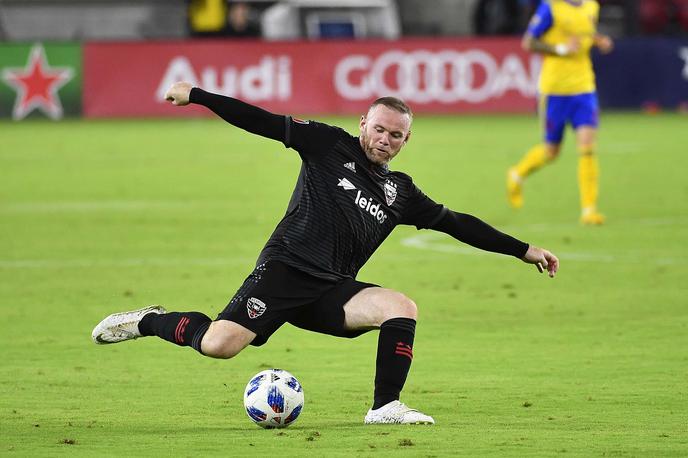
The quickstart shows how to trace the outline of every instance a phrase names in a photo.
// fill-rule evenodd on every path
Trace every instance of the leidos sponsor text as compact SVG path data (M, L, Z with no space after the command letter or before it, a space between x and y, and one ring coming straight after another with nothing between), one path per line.
M375 202L369 198L363 197L361 192L362 191L358 190L355 200L355 202L360 208L364 210L375 218L380 224L384 223L387 217L384 211L380 208L381 204Z

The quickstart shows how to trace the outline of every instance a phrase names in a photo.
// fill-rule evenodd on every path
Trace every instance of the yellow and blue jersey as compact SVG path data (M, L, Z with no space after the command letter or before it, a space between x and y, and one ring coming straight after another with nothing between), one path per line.
M595 92L595 79L590 56L590 50L593 46L599 12L599 4L593 0L542 0L529 25L527 32L534 37L550 45L567 44L571 38L576 37L580 42L580 49L575 53L567 56L545 55L543 61L539 82L539 92L543 95L568 95Z

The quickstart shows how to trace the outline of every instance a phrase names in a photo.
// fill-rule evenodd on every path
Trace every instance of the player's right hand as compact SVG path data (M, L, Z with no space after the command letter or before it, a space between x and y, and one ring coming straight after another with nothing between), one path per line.
M598 48L602 54L608 54L613 50L614 44L612 40L609 36L599 34L595 36L595 43Z
M189 98L191 90L193 86L187 82L177 82L172 84L165 94L165 100L170 101L174 105L180 106L184 106L189 104Z

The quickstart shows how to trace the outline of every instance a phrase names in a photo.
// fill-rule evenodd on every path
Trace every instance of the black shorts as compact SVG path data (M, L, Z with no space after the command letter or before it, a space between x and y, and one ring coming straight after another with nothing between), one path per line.
M235 322L257 334L251 345L256 346L263 345L278 328L286 322L300 328L330 335L350 338L357 337L367 330L348 330L344 328L344 306L350 298L365 288L378 286L373 284L361 282L349 278L337 281L322 279L303 272L280 261L267 261L254 269L225 308L216 318Z

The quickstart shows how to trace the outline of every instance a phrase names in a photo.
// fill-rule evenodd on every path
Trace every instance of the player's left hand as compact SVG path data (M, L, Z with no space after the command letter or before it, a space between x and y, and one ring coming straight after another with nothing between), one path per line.
M548 271L549 277L554 277L559 267L559 260L555 255L547 250L531 245L530 245L525 255L521 258L524 262L535 265L540 273L544 273L544 269Z

